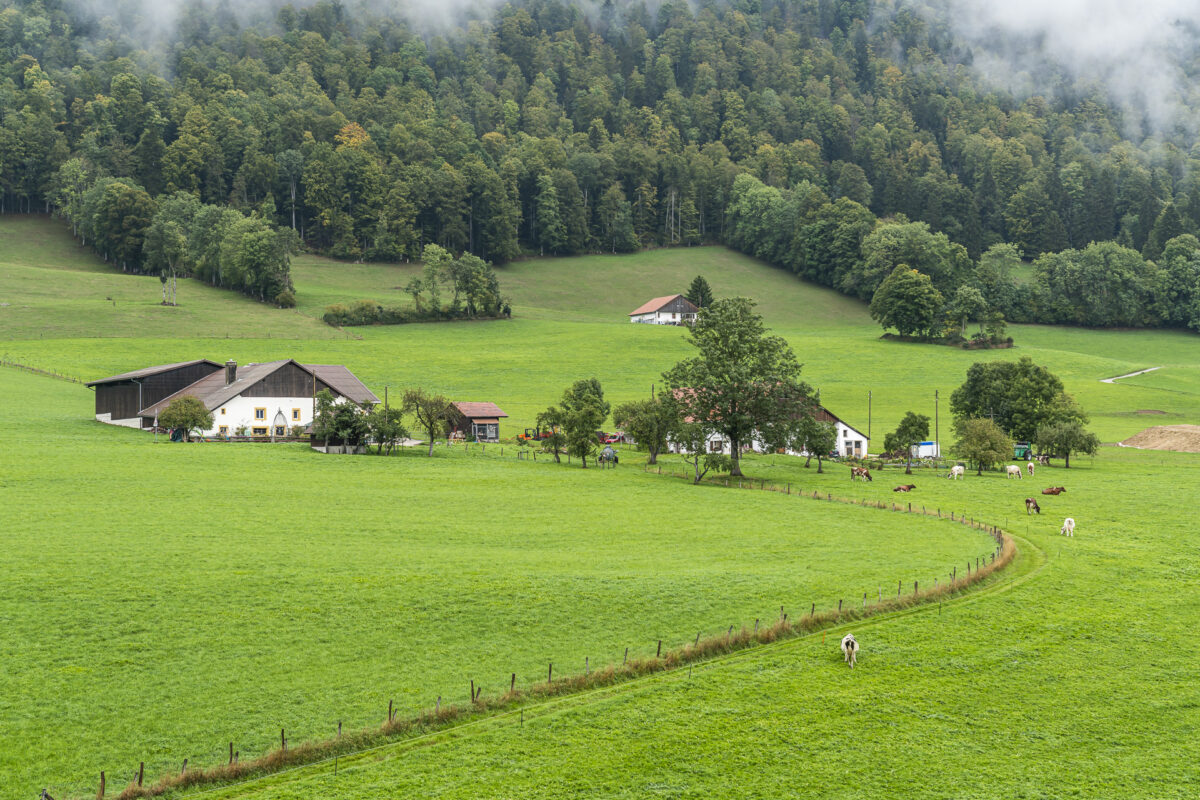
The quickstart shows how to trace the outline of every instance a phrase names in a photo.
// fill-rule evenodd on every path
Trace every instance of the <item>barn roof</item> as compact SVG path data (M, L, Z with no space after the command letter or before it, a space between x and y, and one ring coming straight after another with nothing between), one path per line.
M819 406L815 415L818 420L828 422L839 423L866 439L868 438L863 433L831 412L823 406Z
M129 380L134 380L178 369L200 364L208 364L217 368L222 367L219 363L206 359L199 359L190 361L153 366L104 378L89 382L85 385L90 387L96 385Z
M225 384L225 370L218 371L199 380L152 405L138 412L140 417L156 416L175 398L188 395L198 397L210 411L218 408L288 364L293 364L311 374L351 401L359 404L380 402L378 398L372 393L346 368L340 365L303 365L291 359L285 359L260 364L252 363L237 367L236 381L231 384Z
M489 422L496 422L500 418L509 416L495 404L490 402L453 402L455 406L465 418L475 420L485 419Z
M628 314L628 316L632 316L656 312L673 301L678 299L691 308L685 313L694 313L698 311L698 308L680 294L676 294L668 296L654 298Z
M326 365L306 364L301 365L327 384L352 401L360 405L368 403L378 404L381 400L369 390L348 368L342 365Z

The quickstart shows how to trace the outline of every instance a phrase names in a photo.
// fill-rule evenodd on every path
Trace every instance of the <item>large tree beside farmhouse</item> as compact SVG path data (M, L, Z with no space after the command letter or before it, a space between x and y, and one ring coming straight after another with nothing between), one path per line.
M713 434L721 435L729 444L731 454L730 475L741 476L739 450L750 441L757 431L804 413L811 391L799 378L801 367L789 345L781 337L767 335L761 315L754 312L754 302L742 296L718 300L700 311L694 324L689 330L689 342L699 351L695 357L681 361L663 375L680 405L682 416Z
M658 454L666 448L668 439L678 427L680 422L678 406L673 397L661 392L657 397L638 401L632 401L618 406L613 413L614 423L632 437L637 444L646 448L648 453L648 464L652 465L656 463Z
M565 390L559 406L549 408L538 417L539 425L550 429L555 440L554 448L556 461L558 456L559 437L562 446L568 453L581 459L582 468L587 468L587 459L598 447L597 432L609 415L610 405L604 398L603 390L596 377L577 381Z
M201 400L191 395L184 395L171 401L158 417L158 421L161 426L168 428L182 428L184 432L184 437L187 441L192 430L207 430L213 427L213 415Z

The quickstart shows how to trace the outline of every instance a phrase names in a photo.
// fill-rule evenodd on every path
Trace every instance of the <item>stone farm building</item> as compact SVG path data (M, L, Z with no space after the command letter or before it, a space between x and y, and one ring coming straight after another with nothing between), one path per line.
M499 440L499 420L508 416L496 404L489 402L455 402L454 404L460 415L454 432L469 441L495 442Z
M95 416L98 421L137 428L152 428L158 415L175 398L187 395L196 396L214 414L213 428L202 432L206 436L234 435L241 427L248 434L258 436L283 436L296 426L306 426L314 420L314 394L327 389L337 397L362 405L376 405L380 400L343 365L303 365L291 359L239 366L233 360L223 364L204 359L150 367L87 383L96 391Z
M680 294L653 299L628 314L630 321L634 323L669 325L689 324L694 321L699 309L692 303Z

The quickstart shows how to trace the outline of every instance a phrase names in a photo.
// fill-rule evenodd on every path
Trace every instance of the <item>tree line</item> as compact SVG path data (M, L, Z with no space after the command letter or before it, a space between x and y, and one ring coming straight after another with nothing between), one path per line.
M1073 295L1052 279L1061 262L1045 262L1044 294L1002 281L988 304L1009 319L1179 325L1194 323L1192 266L1163 266L1167 243L1200 227L1200 162L1187 135L1126 137L1135 124L1098 94L1083 96L1064 82L1050 96L1018 101L981 83L945 21L869 0L767 0L751 3L603 4L595 15L558 0L518 0L461 27L429 36L398 19L324 0L304 9L281 4L271 17L246 25L221 4L189 3L169 37L150 45L134 36L132 19L103 17L93 6L57 0L0 0L0 177L0 211L64 208L63 188L82 173L121 186L97 198L118 210L152 216L144 201L180 193L293 232L309 247L345 259L415 259L429 243L499 264L525 253L568 254L723 241L865 300L896 265L862 250L865 238L894 225L926 225L952 283L962 283L992 247L1010 245L1028 260L1061 253L1087 267L1094 242L1120 246L1121 289L1134 297L1113 309ZM129 269L161 270L161 256L139 253L139 236L115 237L100 224L100 252ZM800 229L772 227L745 212L759 206ZM267 299L280 282L259 281L250 293ZM1145 300L1163 269L1173 285ZM905 260L944 293L943 277ZM1139 271L1131 253L1157 266Z

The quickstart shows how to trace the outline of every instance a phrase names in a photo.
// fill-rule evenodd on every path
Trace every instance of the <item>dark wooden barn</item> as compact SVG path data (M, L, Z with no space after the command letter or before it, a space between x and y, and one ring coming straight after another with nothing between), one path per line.
M142 427L142 422L138 412L151 405L206 377L222 370L222 364L205 359L149 367L90 382L86 385L95 390L95 415L97 420L132 427Z

